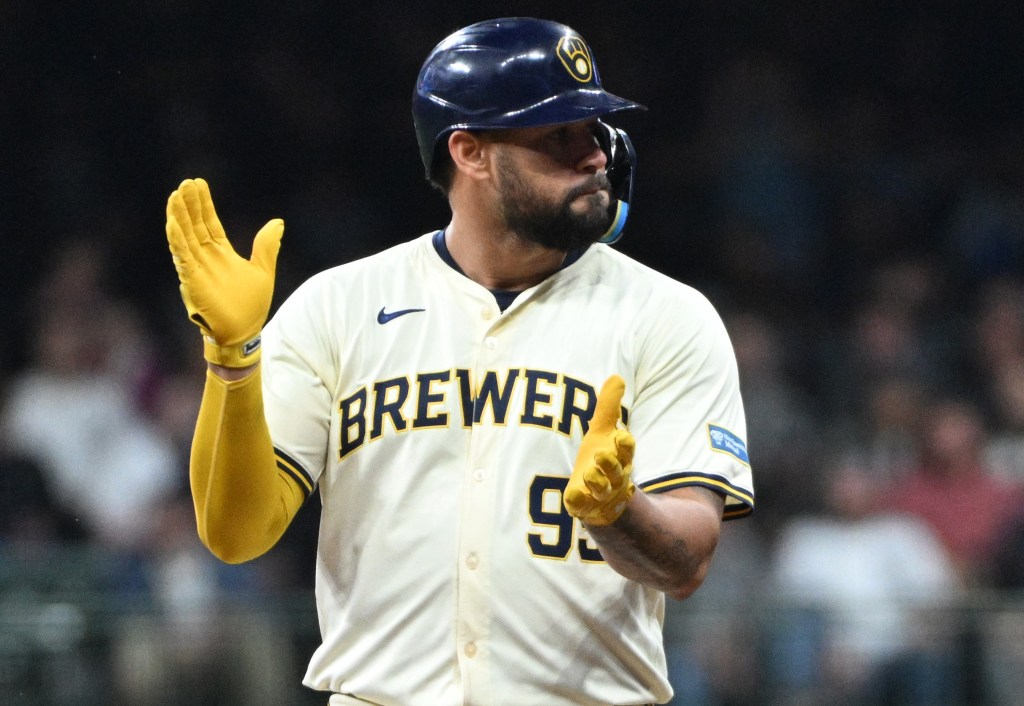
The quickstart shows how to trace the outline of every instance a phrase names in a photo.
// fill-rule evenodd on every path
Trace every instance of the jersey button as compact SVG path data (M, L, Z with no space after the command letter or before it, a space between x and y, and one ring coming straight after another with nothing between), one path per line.
M473 480L477 482L482 482L486 475L486 471L482 468L478 468L473 471L472 476Z
M484 345L489 349L493 349L497 347L497 339L494 337L487 337L484 341Z
M470 553L467 557L465 562L467 567L471 570L475 570L479 565L479 556L475 553Z
M477 651L477 647L474 642L468 642L464 647L464 652L467 657L472 658L476 657Z
M491 320L494 315L494 311L490 307L486 307L481 310L481 318L484 320Z

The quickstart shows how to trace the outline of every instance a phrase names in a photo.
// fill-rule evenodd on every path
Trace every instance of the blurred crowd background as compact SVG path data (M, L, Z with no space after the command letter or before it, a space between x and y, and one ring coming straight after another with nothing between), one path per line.
M694 599L668 605L666 635L677 704L1012 704L1024 693L1024 143L1024 13L1013 2L645 3L206 3L190 0L59 4L6 0L0 4L0 237L4 261L0 309L0 702L6 704L323 704L298 684L317 635L312 588L318 502L312 498L278 548L246 566L219 565L197 542L187 484L188 448L202 384L201 344L182 307L163 232L165 199L184 177L206 177L228 232L245 254L252 235L271 216L287 221L274 305L315 272L445 225L448 207L423 179L410 118L410 94L419 65L433 45L455 28L486 17L526 14L564 21L589 39L607 89L650 106L646 114L621 118L640 154L634 208L621 250L707 293L726 321L738 355L758 501L754 517L727 525L711 576Z

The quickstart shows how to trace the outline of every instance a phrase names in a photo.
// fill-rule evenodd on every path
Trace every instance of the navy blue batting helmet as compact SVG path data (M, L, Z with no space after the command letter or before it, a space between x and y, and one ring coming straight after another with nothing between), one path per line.
M455 32L438 44L428 56L420 70L413 96L413 117L421 157L428 179L434 180L435 159L440 149L447 146L447 135L456 130L484 130L551 125L601 117L615 112L645 108L639 104L604 91L591 49L582 37L570 27L551 21L529 18L503 18L476 23ZM599 136L609 158L609 176L613 184L613 193L619 202L612 207L615 223L604 241L613 242L621 231L632 190L635 153L624 131L605 126Z

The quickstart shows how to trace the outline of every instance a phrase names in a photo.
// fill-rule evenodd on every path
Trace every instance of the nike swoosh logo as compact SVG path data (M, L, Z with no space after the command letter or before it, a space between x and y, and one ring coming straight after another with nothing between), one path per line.
M377 316L377 322L380 324L384 324L394 319L407 314L426 311L425 309L419 308L402 309L388 313L384 312L386 307L382 307Z

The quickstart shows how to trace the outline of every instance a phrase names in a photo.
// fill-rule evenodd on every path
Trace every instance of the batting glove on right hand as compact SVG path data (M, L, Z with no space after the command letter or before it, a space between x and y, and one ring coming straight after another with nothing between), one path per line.
M625 386L624 379L614 374L603 385L598 395L595 412L579 449L576 462L563 496L564 505L571 515L590 525L609 525L619 518L636 489L630 478L635 447L634 437L627 430L617 428Z
M168 199L166 215L166 235L180 282L180 292L191 320L199 326L204 338L204 355L209 362L232 368L243 368L256 363L260 356L260 333L268 315L272 299L276 262L284 227L282 219L271 220L255 235L251 258L247 260L236 253L228 239L215 211L208 184L202 179L184 180Z

